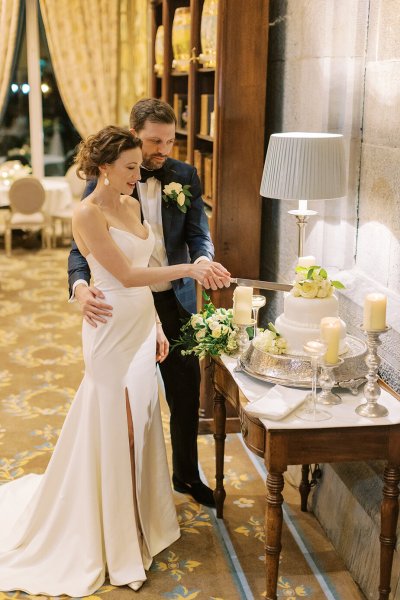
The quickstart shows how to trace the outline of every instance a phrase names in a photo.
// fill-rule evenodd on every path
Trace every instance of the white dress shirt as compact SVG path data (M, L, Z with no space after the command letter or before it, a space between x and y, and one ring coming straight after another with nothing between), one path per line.
M155 239L155 243L153 251L149 261L149 267L155 267L168 266L168 260L166 252L162 222L161 195L161 182L154 177L149 177L145 183L138 182L137 185L138 194L144 219L148 222L152 229ZM173 287L170 282L156 284L151 286L151 290L157 292L169 290Z

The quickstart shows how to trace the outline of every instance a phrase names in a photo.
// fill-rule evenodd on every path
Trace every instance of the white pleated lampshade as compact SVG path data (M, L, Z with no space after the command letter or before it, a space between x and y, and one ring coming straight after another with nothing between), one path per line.
M267 151L261 185L260 194L264 197L291 200L313 200L338 198L346 195L346 181L343 136L339 134L292 132L271 135Z

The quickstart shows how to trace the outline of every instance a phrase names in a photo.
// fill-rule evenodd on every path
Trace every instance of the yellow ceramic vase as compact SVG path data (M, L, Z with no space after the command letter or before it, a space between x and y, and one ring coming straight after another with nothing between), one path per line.
M190 7L181 7L176 9L173 22L172 31L172 43L174 58L172 65L173 69L181 71L189 71L190 50L190 32L191 22Z
M218 0L205 0L204 2L201 20L201 33L200 31L202 51L199 57L200 62L202 63L204 67L212 68L216 68L216 56L217 32Z
M164 63L164 28L161 24L157 29L155 40L155 60L154 71L159 75L163 75Z

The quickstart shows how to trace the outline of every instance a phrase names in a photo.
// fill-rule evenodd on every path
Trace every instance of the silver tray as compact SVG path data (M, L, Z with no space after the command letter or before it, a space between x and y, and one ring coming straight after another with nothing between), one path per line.
M309 357L286 354L280 355L267 353L259 349L251 342L249 347L240 358L241 368L249 375L261 380L290 387L311 388L311 365ZM349 390L354 394L358 394L358 387L366 381L367 368L365 361L367 346L364 341L353 336L346 336L348 351L340 356L344 362L332 370L335 381L335 387L341 387Z

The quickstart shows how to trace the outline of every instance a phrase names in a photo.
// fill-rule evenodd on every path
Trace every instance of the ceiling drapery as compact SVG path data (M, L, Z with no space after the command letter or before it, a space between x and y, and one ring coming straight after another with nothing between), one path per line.
M14 58L15 45L18 27L19 14L20 4L20 0L0 0L0 29L1 33L0 40L0 115L8 95L8 90Z
M70 0L66 1L54 0L39 0L52 62L59 90L69 117L82 137L97 131L102 127L112 124L121 124L128 126L127 122L119 123L121 117L125 117L126 111L121 110L121 105L127 102L126 95L130 96L129 104L133 104L144 93L145 89L132 89L126 85L127 77L123 75L123 69L126 55L130 42L128 17L132 15L131 9L126 10L126 0ZM146 37L146 9L144 0L135 0L135 21L143 20L142 36ZM132 43L130 69L142 71L147 77L147 61L135 60L134 36L132 34Z

